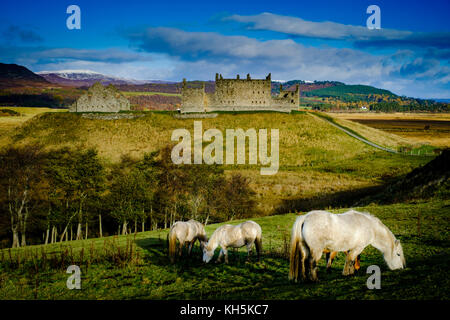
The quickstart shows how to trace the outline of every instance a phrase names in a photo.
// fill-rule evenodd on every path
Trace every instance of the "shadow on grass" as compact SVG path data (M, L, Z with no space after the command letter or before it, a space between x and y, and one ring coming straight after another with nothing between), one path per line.
M285 199L281 202L281 204L275 209L274 214L282 214L288 212L298 212L325 209L330 207L337 208L347 208L352 206L361 199L380 192L386 186L382 185L383 186L374 186L356 189L352 189L348 190L331 193L325 193L309 198Z

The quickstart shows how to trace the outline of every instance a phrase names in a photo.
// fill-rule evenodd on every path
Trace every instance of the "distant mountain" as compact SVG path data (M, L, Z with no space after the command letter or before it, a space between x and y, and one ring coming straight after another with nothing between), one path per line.
M116 85L139 85L149 83L168 83L164 81L154 80L137 80L111 76L105 75L94 71L88 70L60 70L58 71L45 71L37 72L40 76L44 77L47 81L58 84L63 85L80 87L83 86L90 86L97 82L99 82L105 85L111 84Z
M0 63L0 88L6 88L24 86L46 86L50 84L46 79L41 76L34 73L25 67L15 64L6 64Z

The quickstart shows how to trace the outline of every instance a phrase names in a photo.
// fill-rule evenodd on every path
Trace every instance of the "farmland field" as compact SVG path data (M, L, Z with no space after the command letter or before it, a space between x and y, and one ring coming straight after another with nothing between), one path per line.
M407 114L395 113L391 114L385 113L332 113L331 115L336 118L348 120L362 124L369 127L381 130L418 143L425 143L439 147L450 147L450 116L448 113L426 114L417 114L413 113Z
M331 274L324 271L324 258L319 265L319 283L290 283L287 278L289 265L287 256L291 226L297 216L293 213L252 219L261 225L263 232L263 254L261 262L245 262L246 252L242 249L231 251L229 265L211 263L205 265L201 260L198 245L194 249L192 258L179 260L172 266L167 256L166 230L138 233L134 235L65 242L58 244L0 251L0 299L307 299L450 299L450 281L445 275L450 266L449 232L450 200L433 200L425 202L364 207L357 210L370 212L380 218L402 242L406 260L406 270L390 271L377 250L369 246L361 254L361 269L356 276L346 277L342 275L344 254L340 253L334 263ZM65 270L69 264L79 264L82 274L82 290L67 290L66 285L67 275ZM376 264L381 268L381 290L368 290L366 284L366 267ZM221 223L205 227L209 236ZM337 214L346 210L331 210ZM230 221L235 225L241 221Z

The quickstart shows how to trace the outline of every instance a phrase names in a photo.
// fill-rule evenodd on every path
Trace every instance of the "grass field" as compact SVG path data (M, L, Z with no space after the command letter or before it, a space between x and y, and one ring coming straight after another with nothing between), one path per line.
M202 119L203 131L214 127L225 133L226 129L241 128L245 130L249 128L278 128L280 133L280 168L278 174L271 176L260 176L260 165L225 166L226 173L239 172L251 178L251 185L256 192L260 210L265 214L286 210L286 201L289 209L297 200L305 199L318 195L325 196L339 192L351 192L383 184L388 179L405 174L414 168L429 161L430 157L412 157L390 154L376 149L356 140L317 117L307 113L297 113L289 114L260 112L236 114L224 113L213 119ZM157 150L170 143L173 129L186 128L193 134L193 119L182 120L173 118L169 112L145 112L143 117L111 121L82 118L80 114L66 113L49 113L41 114L6 134L0 138L0 145L38 142L49 148L56 148L64 146L79 148L96 147L106 165L117 162L123 154L138 158L146 152ZM374 130L375 134L369 137L374 141L390 141L391 135L379 130ZM400 146L399 138L393 142Z
M4 116L0 117L0 141L2 137L6 137L12 130L21 125L36 115L43 113L50 112L64 112L68 110L62 109L36 108L24 107L0 107L0 111L3 109L7 109L15 111L21 114L20 116L7 116L9 117Z
M389 271L380 253L372 247L366 247L361 256L361 269L356 276L348 277L341 276L345 254L340 253L334 263L331 274L325 273L323 258L319 266L319 283L290 283L287 278L289 263L287 257L291 226L297 215L293 213L252 219L261 225L263 232L263 261L245 263L245 250L230 251L230 261L228 265L211 263L206 265L201 262L199 247L195 247L193 257L181 260L172 265L167 257L166 230L140 233L136 235L78 241L42 246L0 251L0 299L450 299L450 280L446 275L450 266L449 226L450 201L433 200L426 202L363 207L358 210L370 212L380 218L402 242L407 266L405 270ZM81 290L67 290L66 283L68 276L65 272L69 264L80 265L82 276ZM381 267L381 290L367 290L367 267L375 264ZM206 226L208 236L221 224ZM337 214L345 210L332 210ZM126 258L124 252L131 252ZM241 221L232 221L235 225Z
M122 94L127 97L130 96L150 96L157 95L166 96L181 97L181 94L173 93L155 92L150 92L144 91L140 92L130 91L121 91Z
M381 130L399 137L397 140L401 143L403 139L418 144L429 144L440 148L450 147L450 114L446 113L425 114L423 113L367 113L333 113L329 114L350 126L352 122L355 127L367 128L362 130L368 130L368 127Z

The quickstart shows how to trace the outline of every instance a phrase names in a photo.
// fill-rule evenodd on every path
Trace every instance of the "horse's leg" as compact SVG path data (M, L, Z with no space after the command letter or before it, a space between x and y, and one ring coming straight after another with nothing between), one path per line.
M331 268L330 257L331 252L328 250L324 250L325 256L327 267L326 269L328 273L330 271L329 269Z
M354 271L354 261L349 259L349 255L347 255L343 271L343 275L349 275L353 273Z
M331 267L334 260L337 254L337 252L336 251L324 250L324 252L326 255L326 261L327 265L326 270L327 272L331 272Z
M250 261L250 257L252 253L252 250L253 242L248 242L246 246L247 246L247 251L248 253L247 257L247 261Z
M216 263L220 263L223 255L224 253L222 247L219 253L218 260L217 258Z
M225 258L225 263L227 264L229 263L228 256L228 252L227 248L223 248L222 250L223 250Z
M360 248L356 248L347 252L345 267L344 265L343 275L353 275L355 272L355 265L358 264L358 268L359 270L359 266L358 255L361 253L362 249Z
M182 241L180 241L179 246L179 255L181 258L183 249L184 245L184 242Z
M358 271L360 268L360 256L359 254L356 258L355 263L355 271Z
M190 257L191 253L191 252L195 242L195 239L189 243L188 254Z
M318 270L318 263L322 255L323 251L323 249L319 250L311 250L310 248L309 264L310 280L315 282L318 281L318 274L317 276Z

